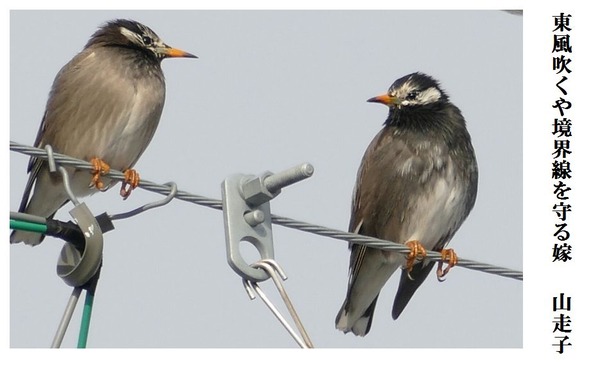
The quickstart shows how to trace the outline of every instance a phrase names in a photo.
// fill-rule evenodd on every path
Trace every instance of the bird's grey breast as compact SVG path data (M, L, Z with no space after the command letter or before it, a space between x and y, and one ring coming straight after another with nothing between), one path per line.
M115 125L113 136L107 143L105 158L110 159L109 163L119 169L125 169L131 167L147 147L155 132L161 116L165 99L165 85L164 76L158 62L144 56L127 54L119 56L120 62L113 83L122 85L121 90L125 89L126 99L123 109L120 113L122 120Z
M415 136L406 138L407 146L413 149L404 157L398 157L394 165L396 172L397 180L394 184L401 186L398 198L396 218L392 221L399 222L398 238L401 243L411 240L419 240L427 249L439 249L452 237L466 216L465 212L468 184L458 171L460 162L445 142L424 137Z

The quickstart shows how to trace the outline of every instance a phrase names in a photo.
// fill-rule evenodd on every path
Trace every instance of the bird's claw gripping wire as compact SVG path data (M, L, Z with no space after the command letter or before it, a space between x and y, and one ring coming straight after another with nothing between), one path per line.
M95 157L90 160L90 162L92 165L92 169L91 171L92 175L92 179L91 183L96 189L101 190L104 188L104 184L101 179L101 176L105 175L110 172L110 166L104 161L97 157Z
M440 252L442 258L438 262L438 266L436 274L437 274L438 281L442 282L446 279L445 277L448 273L452 267L453 267L458 263L458 259L457 255L453 249L442 249ZM447 268L443 268L443 267L444 262L448 262Z
M408 274L408 276L411 280L413 279L410 275L415 262L417 259L426 257L427 253L426 249L423 246L420 242L415 240L407 241L406 245L410 250L407 256L406 270Z
M256 282L246 279L242 280L247 293L251 299L255 299L257 294L258 295L301 348L313 348L312 342L299 318L299 317L289 297L283 286L283 282L287 277L277 262L272 259L263 259L250 266L264 270L273 281L279 292L287 308L289 313L292 317L297 328L300 333L301 337L295 332L279 311L269 299Z
M135 188L139 185L140 179L139 173L133 169L127 169L123 172L125 177L121 187L120 194L123 198L123 200L127 199Z

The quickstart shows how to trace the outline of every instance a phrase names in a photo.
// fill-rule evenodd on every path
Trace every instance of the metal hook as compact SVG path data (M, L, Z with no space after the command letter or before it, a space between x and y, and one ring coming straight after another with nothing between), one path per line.
M259 261L252 264L251 266L258 267L264 270L269 274L270 278L274 280L277 285L283 286L282 281L277 277L279 276L283 281L287 280L287 276L279 264L273 259L264 259Z
M53 149L51 145L47 144L44 148L46 152L48 157L47 162L48 160L48 167L50 172L56 172L56 165L54 157Z
M280 294L302 337L301 338L294 332L292 328L287 322L282 315L258 285L255 281L243 280L244 286L250 298L253 299L258 295L299 345L303 348L313 348L312 342L300 320L300 319L288 295L283 286L283 282L287 277L278 263L272 259L265 259L252 264L251 266L264 270L274 282Z
M248 281L249 280L242 280L248 283L247 286L250 286L253 290L263 301L275 316L293 338L301 348L308 348L308 346L303 342L302 338L297 335L281 314L277 309L270 301L263 291L262 291L257 283Z
M138 208L125 213L115 214L108 217L112 220L119 220L131 217L139 214L148 210L166 205L171 202L177 193L177 184L173 182L169 182L164 184L171 186L170 193L164 198L160 200L146 204Z
M80 204L78 200L74 194L71 188L70 181L67 170L63 167L59 165L58 170L62 174L63 185L65 190L71 202L76 206ZM48 144L43 148L46 152L47 156L48 168L51 173L57 172L57 165L54 158L54 154L52 146Z
M71 188L70 181L70 179L68 175L68 171L63 167L61 165L58 169L60 172L62 176L64 189L69 197L70 201L76 206L80 204L80 203L74 194Z

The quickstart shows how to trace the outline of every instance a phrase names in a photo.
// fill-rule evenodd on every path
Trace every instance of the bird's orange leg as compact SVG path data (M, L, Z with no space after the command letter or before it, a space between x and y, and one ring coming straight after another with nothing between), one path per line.
M438 263L437 273L437 277L439 281L444 281L446 276L452 267L454 267L458 262L458 257L453 249L443 249L440 251L441 259ZM444 262L448 262L448 265L444 270L443 265Z
M107 174L110 170L110 166L100 158L95 157L90 160L93 169L91 170L92 178L91 185L94 185L96 189L101 190L104 188L104 184L101 180L101 176Z
M139 184L140 178L139 174L136 170L132 169L128 169L124 171L125 179L122 184L121 188L120 193L124 200L128 198L132 192Z
M406 269L408 273L410 273L414 265L416 259L419 257L423 258L426 257L426 250L420 242L415 240L413 240L405 243L408 248L409 246L410 251L407 255L407 260Z

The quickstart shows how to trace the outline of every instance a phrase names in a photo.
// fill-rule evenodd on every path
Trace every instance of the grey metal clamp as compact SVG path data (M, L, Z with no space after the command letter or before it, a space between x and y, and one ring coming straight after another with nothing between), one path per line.
M270 200L274 198L280 193L282 188L312 176L314 169L308 162L276 174L267 171L263 175L259 176L238 174L227 177L222 184L223 210L227 251L227 260L231 268L244 279L257 282L263 281L271 278L267 272L259 268L251 267L243 258L240 249L241 242L249 242L257 249L260 254L261 259L274 259L274 254L270 205Z

